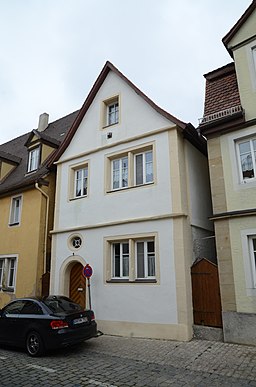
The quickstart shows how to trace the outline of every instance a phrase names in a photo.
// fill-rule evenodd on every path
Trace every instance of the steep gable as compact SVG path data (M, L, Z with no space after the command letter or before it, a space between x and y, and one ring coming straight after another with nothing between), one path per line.
M119 141L121 135L122 139L134 137L136 133L129 132L129 123L136 114L136 123L140 134L142 133L145 122L142 117L149 113L154 121L154 128L177 126L180 130L185 132L188 125L162 109L158 106L141 91L129 80L110 62L106 63L88 95L78 115L66 137L57 152L50 158L50 162L56 161L65 153L65 157L72 157L77 153L95 148L106 145L105 139L111 139L111 143ZM102 118L104 114L104 104L107 105L108 101L114 101L119 99L120 105L120 120L115 128L112 126L105 126ZM79 136L80 140L77 139L73 150L67 149L79 127L81 132L83 131L83 135ZM150 127L146 130L150 133ZM195 130L195 138L198 134ZM80 143L83 138L83 145ZM86 124L85 121L85 114L86 116Z
M237 22L225 36L222 40L223 43L231 56L233 58L233 50L235 46L245 43L253 37L256 38L255 33L255 24L256 4L256 0L253 0L251 4Z

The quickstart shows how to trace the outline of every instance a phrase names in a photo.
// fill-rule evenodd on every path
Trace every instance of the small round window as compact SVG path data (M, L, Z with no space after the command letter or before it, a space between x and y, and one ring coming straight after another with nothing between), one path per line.
M77 235L74 235L69 238L69 244L72 249L73 250L77 250L81 247L82 243L82 239L81 237Z

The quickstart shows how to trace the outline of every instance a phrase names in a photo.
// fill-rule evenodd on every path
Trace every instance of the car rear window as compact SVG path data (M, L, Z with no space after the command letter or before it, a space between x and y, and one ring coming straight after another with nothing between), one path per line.
M82 309L82 307L80 305L65 297L61 298L56 298L48 298L44 299L44 302L52 312L56 313L69 312L81 311Z

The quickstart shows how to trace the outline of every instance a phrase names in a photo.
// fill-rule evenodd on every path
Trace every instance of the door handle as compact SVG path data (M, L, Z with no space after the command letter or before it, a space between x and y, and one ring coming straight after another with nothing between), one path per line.
M80 287L76 290L80 292L84 290L82 287Z

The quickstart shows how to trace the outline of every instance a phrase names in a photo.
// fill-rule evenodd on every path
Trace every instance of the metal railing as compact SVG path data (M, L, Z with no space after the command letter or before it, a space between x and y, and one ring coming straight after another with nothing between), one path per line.
M242 111L243 110L241 105L238 105L209 115L203 117L199 119L199 125L205 124L210 122L224 118L235 114Z

